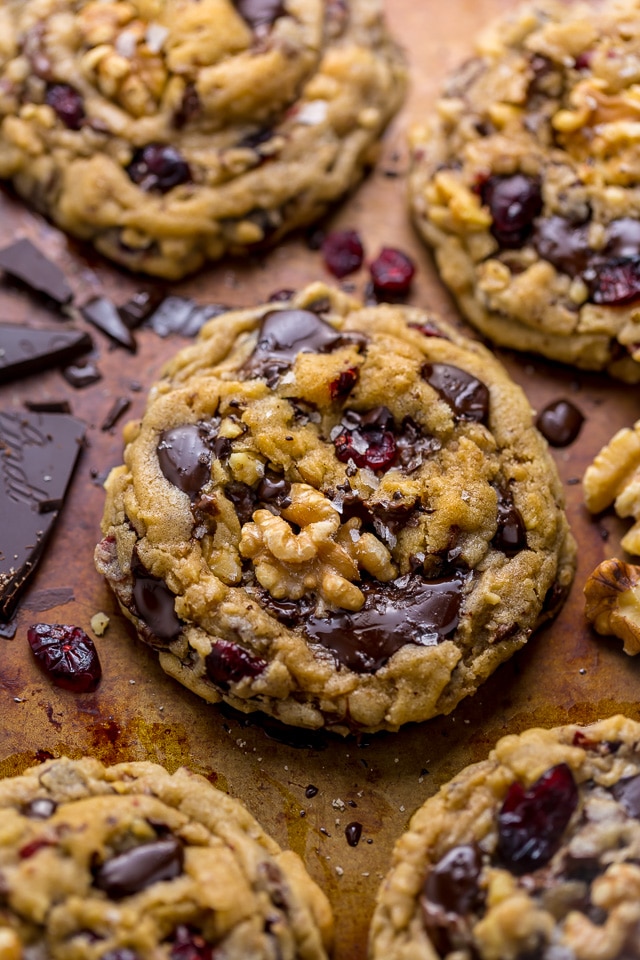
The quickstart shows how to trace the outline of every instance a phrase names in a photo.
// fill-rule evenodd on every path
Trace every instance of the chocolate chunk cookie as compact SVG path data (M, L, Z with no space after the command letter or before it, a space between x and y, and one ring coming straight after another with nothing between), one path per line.
M416 307L386 305L366 308L339 292L318 283L285 300L209 320L196 343L179 352L152 390L144 417L126 428L125 464L111 472L97 562L142 638L158 649L163 669L209 701L224 700L243 711L262 710L289 724L346 731L389 729L449 711L527 640L533 629L556 610L569 587L574 567L574 543L567 526L558 476L523 394L488 351Z
M0 852L3 902L0 929L0 953L3 958L51 957L84 960L171 960L222 957L239 960L280 957L292 960L326 960L333 922L328 902L294 853L282 851L240 803L212 787L205 779L182 768L171 776L164 768L148 762L124 763L108 768L90 758L74 761L62 758L28 769L24 775L0 781L3 838Z
M403 958L476 958L480 960L631 960L640 955L640 868L637 861L640 842L640 724L619 715L586 727L571 725L550 730L534 729L501 739L487 760L466 768L420 808L394 850L393 865L380 889L371 928L370 960L399 960Z
M603 370L627 382L640 381L640 212L637 89L640 78L640 45L636 3L562 4L544 1L511 12L483 35L476 56L462 65L448 82L431 121L412 130L411 206L418 229L433 249L440 273L469 321L495 342L588 369Z
M286 232L319 216L358 181L373 159L373 146L403 97L406 73L398 50L386 33L378 0L198 0L9 0L0 10L0 177L9 178L21 195L72 235L91 241L102 253L130 269L175 279L228 252L243 253L279 239Z

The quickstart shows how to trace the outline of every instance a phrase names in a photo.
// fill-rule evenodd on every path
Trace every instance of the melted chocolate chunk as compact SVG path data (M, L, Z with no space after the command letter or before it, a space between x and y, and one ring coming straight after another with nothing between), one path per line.
M30 240L24 238L0 250L0 269L4 270L11 278L25 284L29 289L50 299L61 307L72 300L73 294L60 268L46 257Z
M201 427L197 424L185 424L163 432L157 447L157 454L161 470L168 481L189 495L192 501L196 499L202 488L211 478L211 449L205 438Z
M520 173L508 176L491 175L481 187L482 202L489 207L493 220L491 232L501 246L508 249L520 249L526 242L532 233L534 221L541 211L543 204L540 180Z
M433 646L451 636L457 629L463 581L459 574L451 578L428 581L417 576L403 578L402 582L382 585L362 584L366 602L360 611L353 613L338 612L322 618L311 616L304 625L308 640L321 644L330 650L341 664L357 673L373 673L386 663L393 654L409 643L424 646Z
M522 516L515 506L510 493L504 490L498 489L497 518L498 527L491 544L509 557L527 548L526 528Z
M188 123L200 115L202 105L194 83L188 83L185 88L183 96L180 105L173 114L173 124L176 129L180 130Z
M169 642L176 638L181 629L181 624L175 612L175 597L163 580L150 574L142 564L135 554L132 566L133 581L132 593L134 604L134 611L145 623L153 636L160 641Z
M469 915L482 908L483 897L479 885L482 863L480 851L474 844L453 847L427 874L420 902L424 924L430 938L441 956L471 943Z
M640 775L619 780L610 790L614 797L630 817L636 818L640 818Z
M21 592L41 557L62 505L80 450L86 427L80 420L64 415L0 411L0 620L10 620Z
M537 223L533 237L533 243L539 255L560 271L574 277L582 273L587 266L594 252L588 245L588 239L589 227L588 223L576 224L565 218L558 216L542 219Z
M234 505L240 524L243 525L250 521L257 506L256 495L250 486L240 481L232 481L226 488L225 493L227 497Z
M80 312L87 321L100 330L116 343L135 353L137 348L135 340L130 330L124 323L115 305L107 297L95 297L82 306Z
M84 332L68 329L42 329L30 328L20 324L1 324L0 329L0 384L16 377L26 376L50 367L67 363L75 357L92 349L93 344L89 335Z
M280 510L285 509L292 504L290 494L291 484L286 480L274 474L268 474L262 480L259 485L256 492L259 501L266 504L272 504Z
M27 817L31 819L48 819L54 813L57 808L57 803L50 798L44 797L40 798L36 798L26 804L22 809L22 813Z
M259 27L269 26L277 19L285 14L285 10L283 5L282 0L234 0L234 4L239 13L252 29Z
M437 363L425 363L421 370L421 375L449 405L453 411L456 418L460 420L486 423L489 415L489 403L490 397L488 389L483 383L465 371L453 365Z
M152 884L176 878L183 873L184 851L181 842L176 838L168 838L141 844L113 857L102 864L94 870L94 885L106 893L110 899L119 900L142 891Z
M240 371L251 377L264 377L270 385L274 385L281 374L293 364L298 354L302 352L329 352L348 343L360 343L361 339L357 334L341 333L311 310L282 310L269 312L264 316L255 349Z
M549 404L542 410L536 421L536 425L550 445L557 447L564 447L574 442L580 431L585 418L580 410L569 401L561 399Z

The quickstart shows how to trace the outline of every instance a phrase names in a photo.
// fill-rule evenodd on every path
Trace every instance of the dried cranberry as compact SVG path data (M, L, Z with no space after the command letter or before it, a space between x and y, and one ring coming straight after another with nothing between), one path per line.
M20 848L19 855L21 859L27 859L31 857L41 849L58 845L57 844L57 840L52 836L43 835L35 838Z
M174 938L169 956L170 960L212 960L213 956L213 947L207 943L201 934L192 930L185 925L179 925L175 931Z
M331 397L333 401L341 400L347 397L359 379L359 369L356 367L352 367L340 372L336 378L330 382L329 387Z
M212 682L221 686L239 682L245 678L254 678L264 671L268 663L260 658L252 656L235 643L220 639L213 646L205 661L207 675Z
M394 435L389 428L393 428L393 418L388 408L380 407L361 415L355 411L346 411L342 423L342 429L333 439L337 457L342 463L351 460L359 467L368 467L374 470L381 470L390 466L396 457L397 447Z
M376 259L371 263L369 268L374 286L378 293L393 294L406 294L410 288L415 272L415 266L412 260L400 250L394 248L384 247Z
M336 278L340 279L356 271L361 267L364 256L364 249L358 233L352 229L342 231L332 231L325 236L322 242L322 250L325 266Z
M542 198L540 180L519 173L509 176L490 176L481 187L482 202L489 207L493 221L491 228L492 234L503 247L514 249L522 246L532 233L534 219L542 210Z
M85 119L85 113L83 99L79 92L70 85L63 83L49 85L45 95L45 101L54 111L63 124L70 130L79 130L82 126Z
M189 166L180 153L172 146L154 143L137 150L131 162L127 168L127 172L132 181L146 191L157 191L165 193L180 184L188 182L192 179Z
M102 669L94 643L81 628L67 625L38 623L28 628L28 641L39 665L50 677L55 685L65 689L83 693L95 690L102 676Z
M548 769L527 791L519 782L514 782L509 788L498 817L498 853L500 858L513 873L520 875L537 869L547 863L559 847L564 832L578 803L578 789L569 766L565 762Z
M430 319L423 324L413 323L407 324L410 328L415 329L427 337L437 337L445 339L449 339L442 332Z
M615 306L623 305L640 299L640 257L626 259L620 259L591 264L584 273L584 278L588 286L590 294L589 298L593 303Z

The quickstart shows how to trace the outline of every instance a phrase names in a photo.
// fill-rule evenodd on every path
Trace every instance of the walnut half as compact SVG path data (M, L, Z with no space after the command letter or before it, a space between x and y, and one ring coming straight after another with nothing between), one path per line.
M623 640L625 653L633 656L640 652L640 566L626 563L617 559L604 560L596 569L587 580L584 590L586 600L585 613L588 621L593 625L597 632L603 635L615 635Z
M621 541L623 548L632 554L640 554L640 419L633 427L620 430L600 452L585 472L583 483L584 498L588 510L593 513L598 513L613 503L617 514L622 518L632 517L636 522Z

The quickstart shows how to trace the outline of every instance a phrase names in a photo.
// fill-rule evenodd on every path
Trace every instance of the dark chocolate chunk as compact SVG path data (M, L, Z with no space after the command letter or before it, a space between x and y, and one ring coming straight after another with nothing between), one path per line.
M150 328L159 336L163 338L175 334L186 337L194 337L208 320L227 311L228 307L221 304L213 304L197 305L192 300L179 296L168 296L153 310L144 322L146 327Z
M120 418L129 408L131 404L131 400L126 397L117 397L114 401L103 422L100 429L105 432L113 428Z
M234 0L234 4L239 13L246 22L254 29L261 26L270 26L274 21L285 13L282 0Z
M570 401L560 399L549 404L541 411L536 420L536 425L550 445L557 447L564 447L572 443L578 436L585 418L580 410Z
M0 268L13 278L25 284L29 289L45 296L60 306L67 304L72 300L73 294L63 273L57 265L50 260L27 238L23 238L0 250Z
M62 374L69 384L78 390L97 382L102 379L102 375L94 362L90 360L88 360L80 364L72 364L66 367L62 370Z
M201 111L201 102L194 83L187 83L182 98L180 105L175 111L173 115L173 124L176 129L180 130L188 123L199 115Z
M497 515L497 530L491 544L509 557L527 548L526 528L522 516L515 506L510 492L500 488L498 492Z
M81 307L80 312L86 320L109 337L116 343L135 353L137 349L137 345L132 333L124 323L116 307L111 300L105 297L95 297Z
M534 221L541 211L543 204L540 179L519 173L507 176L491 175L481 187L481 196L483 203L489 207L493 220L491 232L501 246L510 249L517 249L523 246L532 233Z
M88 333L64 328L30 328L20 324L1 324L0 329L0 384L16 377L26 376L50 367L67 363L75 357L92 349L93 344Z
M474 844L455 846L429 871L425 880L420 903L424 925L439 954L444 955L459 947L466 946L470 941L470 916L481 907L483 898L479 886L482 863L480 851Z
M24 403L25 408L32 412L39 413L48 413L71 414L71 406L68 400L25 400Z
M83 98L75 88L65 83L55 83L48 86L45 96L45 101L54 111L63 124L69 129L76 131L81 129L86 117Z
M346 825L345 830L345 836L348 844L352 847L356 847L361 839L362 831L362 823L355 821Z
M625 778L618 781L611 789L612 794L628 815L634 818L640 818L640 774L636 776Z
M143 290L136 293L127 301L117 309L125 325L130 329L135 329L147 320L160 305L165 298L164 292L160 289Z
M319 788L313 784L309 784L305 789L305 796L308 800L314 797L319 793Z
M44 797L39 798L35 798L22 807L22 813L27 817L31 819L48 819L54 813L57 808L57 803L50 798Z
M162 642L169 642L176 638L181 629L181 624L174 610L175 597L161 578L156 577L149 573L135 554L132 564L133 583L132 594L135 607L134 611L144 622L153 636Z
M192 177L189 165L177 149L169 145L157 143L151 143L137 150L126 170L131 180L143 190L149 192L165 193L177 186L191 181Z
M533 243L539 255L559 270L573 277L579 275L587 266L594 252L588 245L589 223L576 224L565 218L558 216L553 216L548 218L540 219L536 225L533 237Z
M161 470L167 480L179 489L188 494L193 501L211 477L211 449L204 436L201 428L196 424L184 424L163 432L157 447L157 454Z
M620 218L610 223L606 231L606 244L603 252L609 258L634 259L640 257L640 221L635 218Z
M141 844L113 857L94 869L94 885L106 893L110 899L119 900L142 891L152 884L173 879L183 874L184 850L180 841L176 838L171 837Z
M362 609L354 613L338 612L322 618L311 616L303 626L310 641L320 643L331 651L340 663L357 673L373 673L406 644L432 646L451 636L457 628L463 581L462 577L456 574L450 578L427 581L418 576L405 577L402 581L384 585L362 584L365 602Z
M425 363L421 370L422 376L451 407L457 419L462 420L486 423L488 418L490 398L488 388L480 381L465 371L453 365L437 363Z
M272 473L268 473L260 482L256 491L258 500L263 503L273 505L279 509L285 509L292 504L290 494L291 484L287 480Z
M57 518L78 456L85 429L83 422L71 417L62 415L0 411L0 620L10 619L22 589L38 563Z
M23 601L23 609L35 612L42 612L46 610L72 602L75 600L73 588L69 587L59 587L32 591Z

